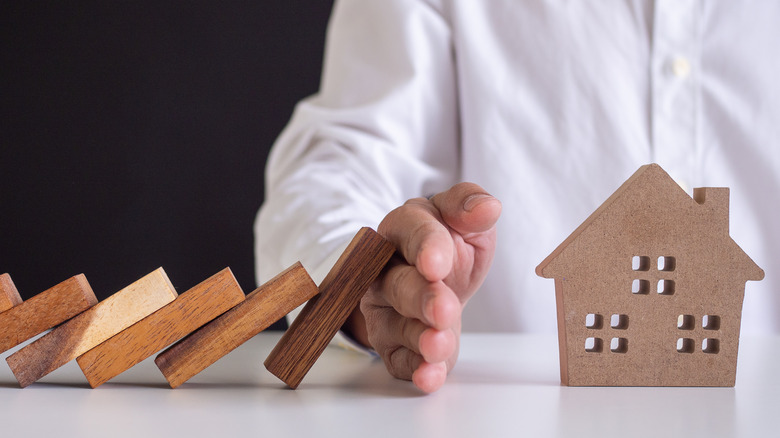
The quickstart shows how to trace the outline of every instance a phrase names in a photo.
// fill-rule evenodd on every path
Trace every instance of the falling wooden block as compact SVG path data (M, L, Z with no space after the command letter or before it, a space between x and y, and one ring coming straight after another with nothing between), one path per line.
M395 247L370 228L362 228L353 239L345 251L320 285L320 294L307 303L265 361L266 368L292 388L296 388L354 309L365 292L380 273L395 251Z
M155 362L173 389L177 387L221 358L318 293L318 289L301 264L298 262L249 294L244 301L213 321L183 339L158 356Z
M9 274L5 273L0 276L0 313L1 313L19 304L21 304L22 300Z
M77 358L78 363L91 386L95 388L192 332L235 306L244 300L244 294L230 269L226 268L186 292L164 307Z
M160 268L140 279L11 355L6 359L13 373L22 387L26 387L59 367L81 355L175 299L177 295L164 270Z
M77 315L95 305L98 301L84 275L80 274L69 279L43 292L0 314L0 352L4 352L65 321Z

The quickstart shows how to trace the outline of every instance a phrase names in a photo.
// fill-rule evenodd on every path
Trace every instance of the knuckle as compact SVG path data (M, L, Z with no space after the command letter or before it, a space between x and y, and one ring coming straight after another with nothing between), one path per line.
M391 271L388 276L388 283L386 286L385 292L387 295L389 303L396 307L400 306L403 301L403 295L409 286L408 284L412 270L399 267L392 270Z
M427 221L421 221L412 228L410 229L406 243L405 254L417 254L420 249L429 236L433 235L441 230L441 225L439 222Z
M386 368L393 377L406 380L411 380L412 374L415 368L414 354L408 350L401 346L397 346L389 350L386 356L383 356Z

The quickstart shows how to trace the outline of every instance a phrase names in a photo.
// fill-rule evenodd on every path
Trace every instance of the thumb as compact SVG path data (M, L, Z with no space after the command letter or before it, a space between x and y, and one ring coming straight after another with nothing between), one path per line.
M431 200L440 213L444 222L467 240L469 235L485 232L494 227L501 213L502 206L499 200L486 192L483 188L476 184L466 182L457 184L448 190L433 196Z

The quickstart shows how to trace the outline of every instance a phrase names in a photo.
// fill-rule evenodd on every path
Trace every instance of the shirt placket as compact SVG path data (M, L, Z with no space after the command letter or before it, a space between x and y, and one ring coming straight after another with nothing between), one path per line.
M652 71L652 155L654 161L660 163L679 184L688 191L697 178L697 159L698 151L697 120L699 100L700 66L700 41L698 0L656 0L655 5L653 32Z

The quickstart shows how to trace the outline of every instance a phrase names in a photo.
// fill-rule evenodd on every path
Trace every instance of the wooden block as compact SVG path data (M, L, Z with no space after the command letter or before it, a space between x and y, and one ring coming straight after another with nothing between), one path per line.
M376 279L395 251L395 247L370 228L362 228L354 238L319 287L321 294L309 301L265 361L266 368L293 389L298 386L306 374L346 320L372 282Z
M0 276L0 313L1 313L17 305L21 304L22 300L9 274L5 273Z
M85 276L81 273L47 290L0 314L0 352L4 352L65 321L77 315L93 306L98 302Z
M249 294L244 301L221 316L183 339L158 356L155 362L172 387L176 388L254 336L316 294L318 289L301 264L298 262Z
M84 312L13 354L6 359L12 371L22 387L27 386L68 362L83 354L175 299L177 295L163 269L159 268Z
M94 388L104 383L157 352L170 345L242 302L245 296L229 267L221 271L186 292L164 307L77 358L78 363L90 384Z

